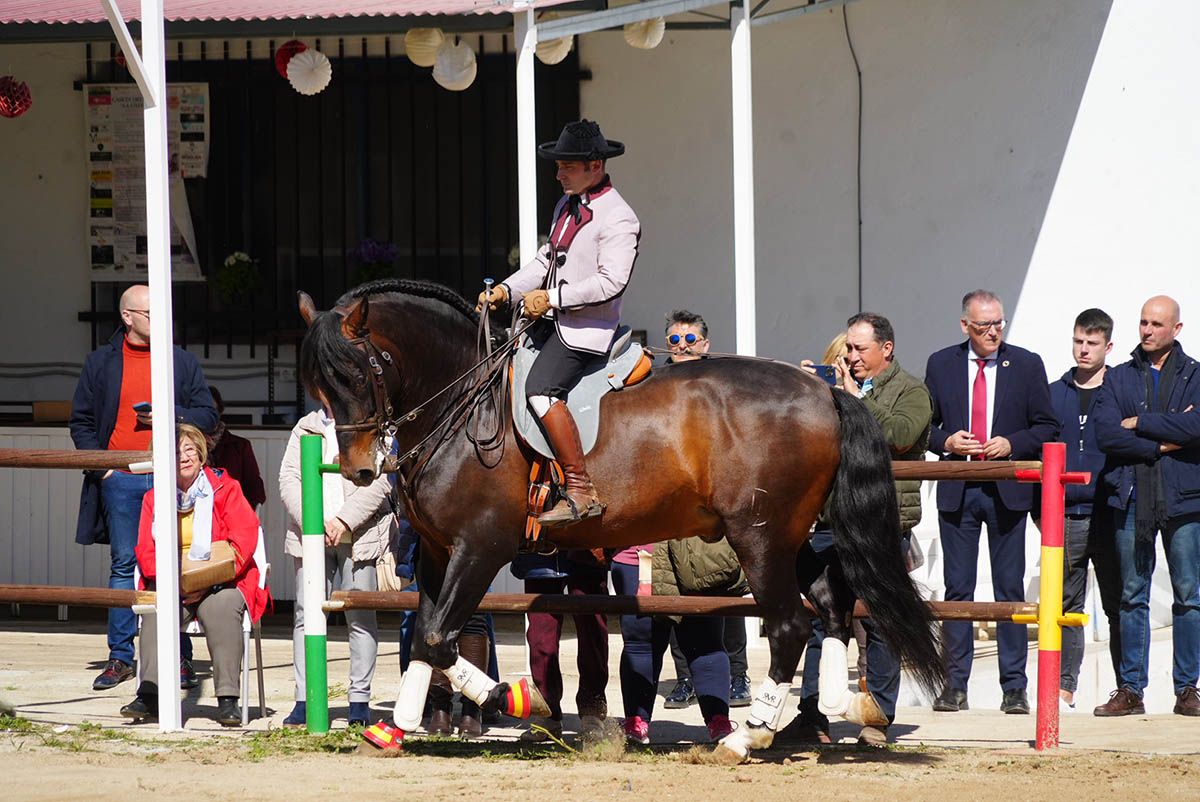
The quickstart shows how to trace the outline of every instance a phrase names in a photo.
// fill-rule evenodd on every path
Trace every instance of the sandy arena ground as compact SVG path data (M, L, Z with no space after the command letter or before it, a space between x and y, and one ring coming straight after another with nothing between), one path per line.
M155 725L128 726L117 713L133 695L132 682L104 694L89 689L106 649L100 622L0 619L0 693L28 724L6 720L10 731L0 733L0 772L12 800L45 800L149 798L322 800L347 795L362 798L529 800L578 799L728 800L747 794L756 799L1050 799L1058 793L1072 800L1153 798L1160 800L1200 798L1200 720L1168 715L1111 720L1077 713L1062 717L1062 750L1038 755L1032 748L1034 718L981 710L949 715L902 707L892 731L898 743L884 750L855 747L856 727L834 724L837 746L778 748L757 754L752 764L728 768L706 762L710 747L692 745L705 734L696 706L676 712L657 708L650 750L623 751L618 740L573 753L559 746L531 747L517 745L514 721L490 729L481 743L411 737L405 754L384 756L360 747L357 735L344 732L346 648L345 640L330 640L333 734L322 738L277 729L292 702L290 629L269 626L263 638L268 718L252 720L248 729L225 730L207 719L215 710L204 639L197 639L197 667L205 681L184 700L185 732L162 735ZM383 716L390 711L399 681L394 621L385 620L373 702ZM502 672L509 678L525 670L520 632L503 632L500 652ZM564 640L567 710L573 709L575 640ZM611 642L610 711L621 711L616 665L621 643L616 635ZM762 677L768 661L766 650L750 650L751 677ZM568 712L567 730L578 721Z

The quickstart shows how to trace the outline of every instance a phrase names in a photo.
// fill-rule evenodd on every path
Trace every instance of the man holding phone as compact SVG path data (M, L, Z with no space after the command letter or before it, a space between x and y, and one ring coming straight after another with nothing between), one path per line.
M69 424L75 447L88 450L149 450L151 441L149 287L135 284L123 293L119 308L122 325L107 343L89 355L84 364L74 396ZM85 471L75 542L86 545L108 542L112 554L108 588L132 589L142 498L152 484L152 475L110 471ZM217 413L197 358L175 346L174 365L176 412L180 420L207 432L217 424ZM93 690L108 690L133 676L134 639L137 619L130 609L109 609L108 628L109 655L104 669L93 683ZM181 664L181 685L194 688L197 679L186 657Z
M1039 355L1002 341L1006 323L1000 298L988 290L973 290L963 298L960 326L967 340L931 354L924 377L933 401L933 421L929 449L943 460L1039 460L1042 444L1056 437L1058 425L1042 360ZM944 559L945 600L966 601L974 599L979 542L983 525L987 525L994 594L996 601L1025 601L1025 525L1035 497L1032 485L1013 482L971 482L943 480L937 486L940 538ZM996 625L1003 713L1028 714L1026 663L1028 650L1026 625L1002 622ZM948 683L933 704L934 711L955 712L968 709L967 688L973 660L974 645L971 621L943 623L949 667Z

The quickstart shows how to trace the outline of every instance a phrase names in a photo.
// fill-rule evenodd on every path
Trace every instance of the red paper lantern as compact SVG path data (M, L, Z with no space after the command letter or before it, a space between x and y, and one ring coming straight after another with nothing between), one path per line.
M12 76L2 76L0 80L0 116L14 118L24 114L32 105L31 94L27 84L17 80Z
M277 50L275 54L275 64L277 71L282 78L287 78L287 68L290 61L295 55L308 49L307 45L303 42L298 40L291 40L281 45Z

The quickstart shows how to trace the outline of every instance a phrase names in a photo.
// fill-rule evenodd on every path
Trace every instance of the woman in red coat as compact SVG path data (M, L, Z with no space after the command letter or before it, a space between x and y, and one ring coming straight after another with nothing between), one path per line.
M240 726L239 690L243 613L248 612L252 620L259 620L269 601L269 592L260 585L259 569L253 557L259 540L259 522L238 484L221 471L202 467L207 457L205 437L199 429L182 423L178 428L177 505L181 555L196 560L208 560L213 542L228 541L235 555L235 578L229 582L182 596L181 623L197 619L203 627L213 664L213 677L218 703L217 722L225 726ZM157 718L158 708L156 626L143 626L139 651L142 681L135 699L120 710L123 716L137 721ZM153 587L156 571L156 545L152 530L155 492L152 488L144 497L136 554L144 587Z

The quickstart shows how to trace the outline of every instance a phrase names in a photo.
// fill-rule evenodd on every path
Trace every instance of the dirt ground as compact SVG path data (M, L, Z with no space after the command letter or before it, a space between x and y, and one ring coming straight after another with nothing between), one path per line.
M752 763L733 767L710 764L698 710L656 711L651 748L625 752L618 739L604 744L574 752L559 746L522 747L514 721L491 729L483 741L474 743L409 736L404 753L384 755L362 747L358 734L344 730L344 700L345 641L330 641L333 732L322 737L278 729L291 704L290 642L286 628L269 629L263 641L268 713L245 729L222 730L209 719L214 708L203 640L197 644L198 667L206 681L184 701L185 730L163 734L153 724L129 726L116 711L134 693L130 682L107 694L90 691L90 680L104 652L103 628L97 623L0 620L0 696L16 706L17 718L0 717L0 770L9 798L19 800L171 797L204 800L324 800L349 794L362 798L529 800L563 799L682 800L798 799L979 800L1053 799L1059 793L1072 800L1153 798L1163 800L1200 798L1200 722L1170 715L1107 720L1079 714L1063 717L1063 749L1040 754L1031 749L1033 718L973 710L961 715L902 707L893 733L896 743L883 750L854 746L855 729L844 723L834 725L835 747L780 748L756 754ZM399 683L395 643L382 643L373 704L386 716ZM502 633L501 670L509 677L524 670L520 631ZM574 641L564 642L568 711L575 688ZM610 710L620 711L616 667L620 636L611 645ZM767 656L751 650L751 676L764 673ZM568 713L567 730L578 721Z

